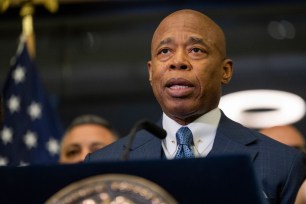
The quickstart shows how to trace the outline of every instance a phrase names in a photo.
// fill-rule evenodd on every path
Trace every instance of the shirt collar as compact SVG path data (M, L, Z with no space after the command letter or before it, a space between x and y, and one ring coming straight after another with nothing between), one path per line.
M216 108L198 118L186 126L192 131L193 135L193 139L195 146L195 148L200 155L205 154L206 157L212 146L212 143L215 137L217 127L219 123L221 115L221 112L219 108ZM164 113L163 114L163 119L162 121L163 127L167 132L167 137L163 141L163 146L165 153L168 158L173 157L176 151L177 146L176 141L176 133L182 125L178 124L177 122L173 120ZM205 151L207 147L209 148L207 153L203 151Z

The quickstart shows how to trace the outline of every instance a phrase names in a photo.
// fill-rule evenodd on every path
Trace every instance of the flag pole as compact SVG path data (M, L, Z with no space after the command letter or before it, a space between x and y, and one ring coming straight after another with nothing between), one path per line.
M36 51L35 44L35 36L33 22L33 17L35 9L35 5L42 4L43 4L48 11L52 13L55 13L58 9L58 0L0 0L0 12L5 12L9 7L20 6L21 6L20 13L21 18L22 16L22 36L21 36L27 43L27 48L30 55L32 59L35 58Z
M35 47L35 35L33 27L33 22L34 6L32 2L27 2L23 4L20 11L20 15L22 18L22 37L24 37L26 42L27 42L27 48L30 56L33 60L35 57L36 50Z

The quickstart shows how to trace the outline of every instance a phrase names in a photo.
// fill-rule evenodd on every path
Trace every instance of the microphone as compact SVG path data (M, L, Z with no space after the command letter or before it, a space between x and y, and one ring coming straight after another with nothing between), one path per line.
M144 129L146 130L155 136L160 139L164 139L166 137L167 133L163 128L161 128L155 124L147 120L140 120L134 125L130 132L128 136L128 139L125 150L124 151L121 158L123 161L127 161L129 156L130 149L134 140L136 132L142 129Z

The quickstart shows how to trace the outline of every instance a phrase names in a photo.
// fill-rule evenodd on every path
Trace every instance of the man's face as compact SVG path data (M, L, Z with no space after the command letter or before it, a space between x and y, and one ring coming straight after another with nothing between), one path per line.
M97 150L115 141L116 139L112 132L105 128L99 125L93 124L83 124L72 128L65 136L62 143L60 154L60 158L59 163L75 163L82 162L87 154Z
M225 46L217 34L214 33L214 28L209 22L207 26L204 21L196 15L189 14L187 15L178 15L169 18L162 22L155 33L152 42L152 58L148 63L149 77L154 94L161 106L164 112L170 117L182 124L187 124L203 114L217 107L221 93L221 84L229 82L232 72L231 61L225 58L222 46Z

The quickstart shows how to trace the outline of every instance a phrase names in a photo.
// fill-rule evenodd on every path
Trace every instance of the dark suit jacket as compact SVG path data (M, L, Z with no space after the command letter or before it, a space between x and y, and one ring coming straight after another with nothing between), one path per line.
M294 203L295 198L299 187L306 176L306 163L305 154L299 151L275 141L263 135L256 131L247 128L229 119L222 113L221 119L217 131L213 147L208 157L227 154L240 154L249 155L254 164L254 168L263 190L267 197L270 203L276 203L289 204ZM162 159L162 151L161 140L146 131L142 130L136 134L135 139L131 148L129 157L131 160L142 159ZM85 162L114 160L120 160L123 151L127 142L127 138L125 137L110 145L90 154L86 157ZM161 128L161 120L157 123Z

